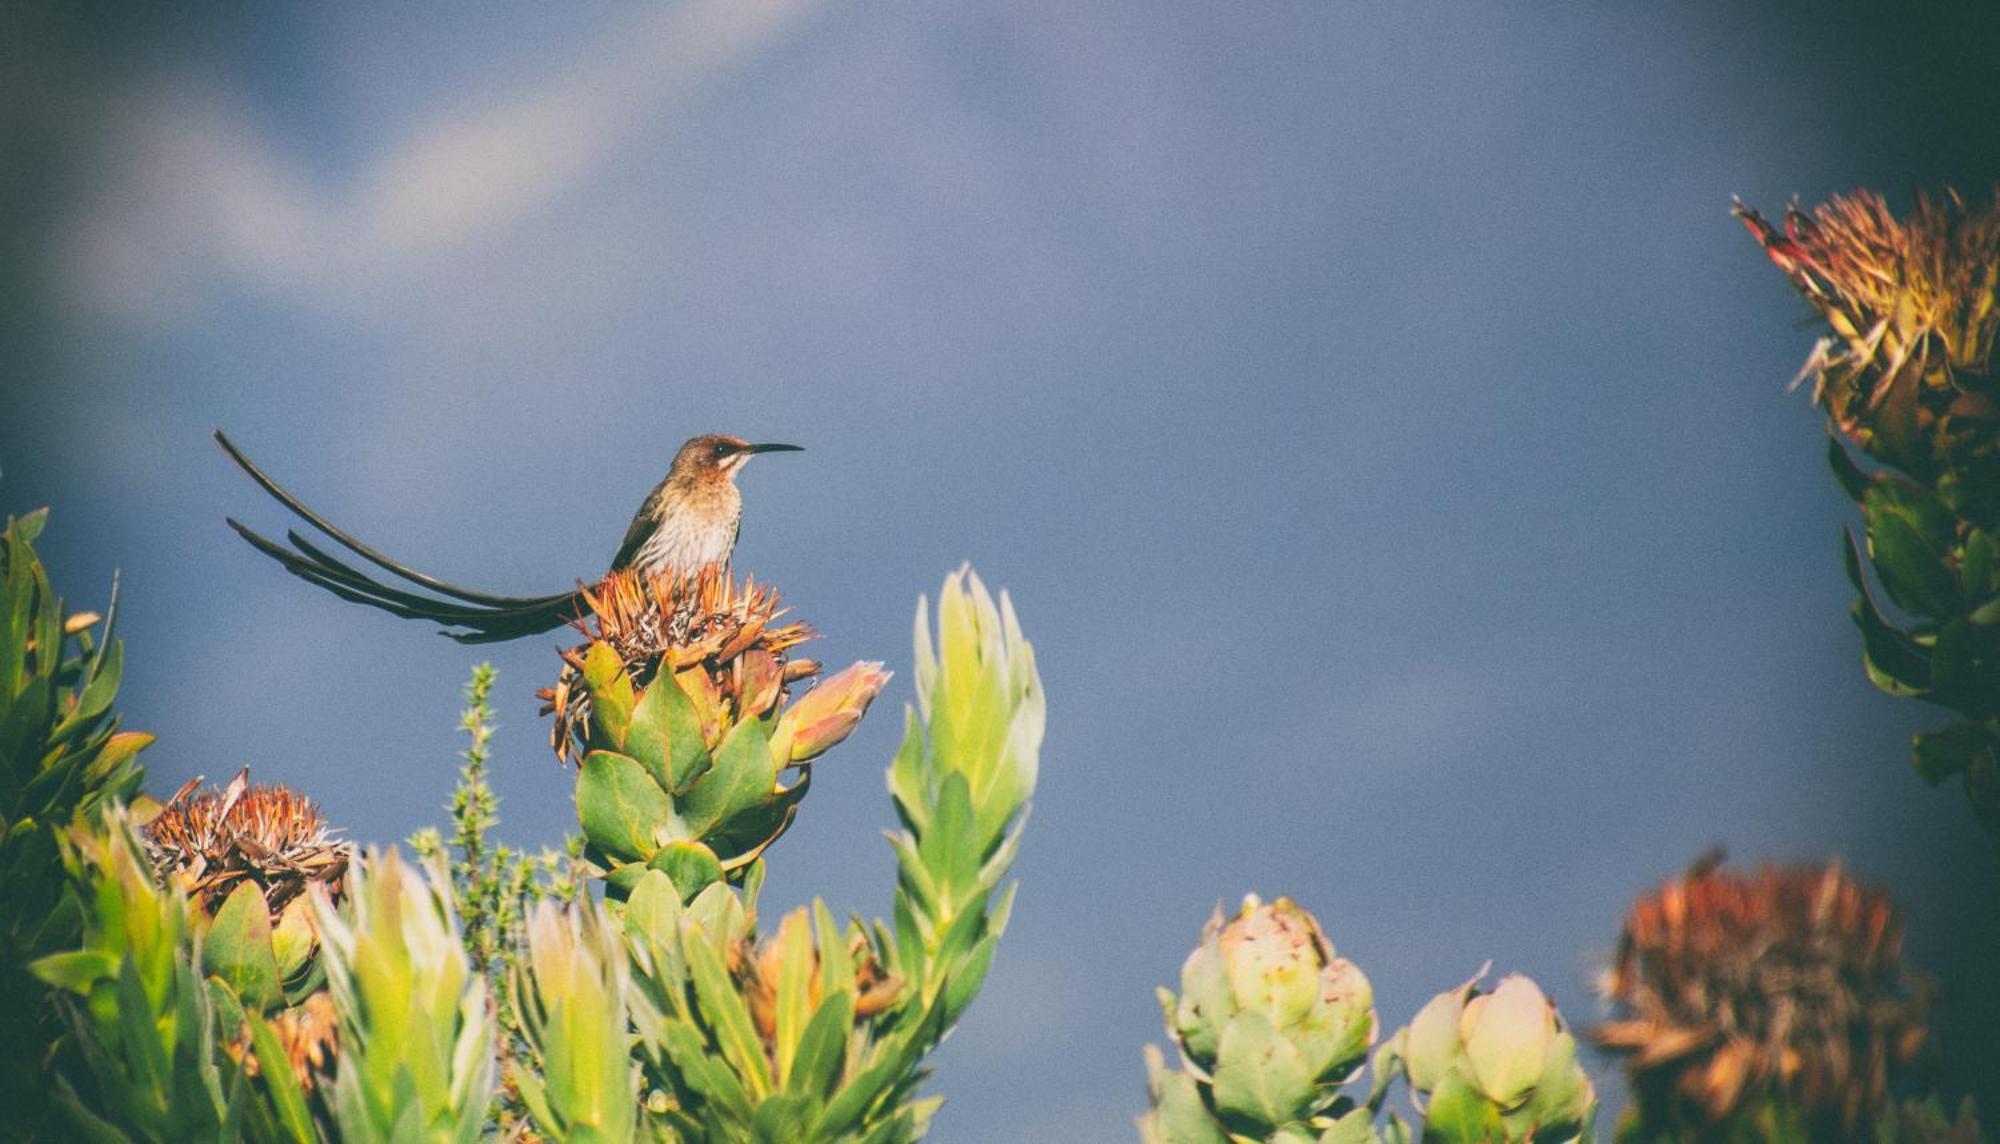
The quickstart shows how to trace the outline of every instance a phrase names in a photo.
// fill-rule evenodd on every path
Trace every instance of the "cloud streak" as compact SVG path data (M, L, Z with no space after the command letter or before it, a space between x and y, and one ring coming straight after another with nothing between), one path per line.
M91 312L155 324L188 319L212 289L227 285L313 307L357 309L415 270L537 214L590 178L643 127L699 100L708 84L745 66L806 20L815 0L778 0L749 4L707 0L644 12L608 28L587 50L476 111L422 115L339 186L326 187L308 175L305 157L280 141L235 97L178 77L158 91L137 91L124 102L98 170L105 174L66 224L59 260L71 301Z

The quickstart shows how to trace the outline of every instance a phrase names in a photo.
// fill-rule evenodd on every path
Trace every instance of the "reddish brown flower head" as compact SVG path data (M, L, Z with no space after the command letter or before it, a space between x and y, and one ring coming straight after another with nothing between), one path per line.
M1739 202L1734 211L1828 327L1799 373L1815 379L1815 400L1824 406L1834 426L1859 448L1914 473L1988 451L2000 412L1990 363L2000 317L1995 278L2000 274L2000 195L1983 208L1970 206L1955 192L1922 197L1904 219L1897 219L1879 194L1863 191L1833 199L1808 212L1789 207L1782 230Z
M322 1078L330 1077L337 1056L338 1024L336 1012L328 990L322 989L308 995L299 1005L282 1010L270 1019L271 1028L284 1052L293 1073L306 1093L311 1094ZM247 1024L242 1032L224 1046L233 1059L241 1063L250 1076L259 1075L262 1066L251 1045Z
M575 625L587 642L564 652L565 666L554 687L540 691L545 713L555 717L550 740L560 759L569 763L582 755L590 710L582 677L585 656L592 644L605 644L615 652L634 688L644 689L664 668L695 703L708 745L712 747L735 722L768 714L784 701L790 684L816 673L818 664L790 653L815 633L803 622L780 623L785 613L776 590L747 578L739 583L714 568L690 576L652 575L629 569L613 572L583 595L590 611Z
M250 786L246 767L225 787L200 789L200 779L188 781L143 829L144 841L158 877L178 883L204 912L212 914L243 879L253 880L262 889L275 925L286 907L312 883L324 883L336 894L348 865L352 846L334 839L319 810L309 799L282 786Z
M1872 1124L1893 1103L1895 1083L1907 1074L1926 1042L1926 990L1899 958L1903 929L1886 894L1853 881L1836 864L1825 867L1762 867L1754 875L1713 867L1696 869L1636 901L1628 915L1605 991L1624 1013L1590 1032L1603 1048L1628 1055L1627 1074L1649 1121L1712 1131L1742 1111L1767 1100L1779 1103L1817 1129L1845 1135Z

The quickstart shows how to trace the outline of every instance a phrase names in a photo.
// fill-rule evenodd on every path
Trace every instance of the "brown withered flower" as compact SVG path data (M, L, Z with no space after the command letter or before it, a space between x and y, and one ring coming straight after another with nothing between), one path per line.
M1734 211L1827 326L1799 374L1814 378L1814 396L1842 437L1879 459L1920 477L1970 465L1993 465L2000 434L2000 381L1992 373L1992 353L2000 322L1996 275L2000 275L2000 192L1985 206L1971 206L1956 192L1919 197L1913 210L1899 221L1879 194L1859 190L1805 211L1794 205L1787 209L1782 230L1739 202Z
M310 994L298 1005L283 1009L269 1019L270 1027L284 1051L292 1072L306 1093L311 1094L321 1078L330 1076L337 1056L338 1036L337 1015L329 991L321 989ZM231 1057L242 1065L249 1076L258 1076L261 1071L261 1063L251 1044L247 1025L238 1036L224 1045Z
M728 966L749 1007L755 1028L768 1049L776 1042L778 984L782 974L786 938L795 927L810 933L811 924L803 907L784 917L778 934L758 944L748 937L740 940L728 949ZM891 1008L902 994L904 979L884 969L863 934L850 933L846 949L846 963L853 968L853 1020L858 1025ZM817 1011L822 1000L821 954L815 943L811 950L809 972L802 975L807 982L808 1012Z
M308 798L280 785L249 785L247 767L222 788L201 789L199 777L183 785L141 832L157 877L179 884L205 913L212 915L243 880L255 881L263 892L274 924L310 884L321 883L337 894L351 855L351 844L334 839L320 811Z
M789 685L817 673L819 664L790 651L815 635L807 624L779 622L785 613L775 589L746 578L739 583L713 567L693 575L648 575L635 569L616 570L582 595L589 611L574 625L586 642L563 652L564 667L554 687L539 691L543 714L555 717L550 741L560 760L571 763L582 757L589 715L588 695L583 682L584 654L592 644L607 644L618 656L635 689L645 687L665 668L695 704L707 745L714 747L737 721L766 715L785 701Z
M1604 989L1622 1015L1589 1031L1599 1046L1626 1056L1627 1073L1644 1123L1705 1138L1749 1116L1773 1115L1816 1138L1866 1132L1895 1102L1899 1083L1911 1077L1926 1042L1927 986L1901 962L1902 927L1886 893L1855 882L1838 867L1762 867L1752 875L1705 862L1633 903Z

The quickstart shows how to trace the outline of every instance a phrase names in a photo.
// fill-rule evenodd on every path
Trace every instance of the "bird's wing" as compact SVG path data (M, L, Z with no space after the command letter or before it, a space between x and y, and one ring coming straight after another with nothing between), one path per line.
M333 526L267 476L218 431L214 438L237 465L273 497L306 522L347 549L409 583L452 599L443 599L410 591L373 577L315 545L294 530L286 533L290 548L262 536L232 518L227 522L248 542L295 575L340 597L408 618L423 618L467 631L446 633L463 642L489 642L550 630L575 617L580 597L577 591L534 597L498 596L457 587L393 561Z
M664 482L652 491L634 516L619 548L610 565L610 569L614 571L625 569L635 561L644 545L658 526L657 510L664 493L665 486Z

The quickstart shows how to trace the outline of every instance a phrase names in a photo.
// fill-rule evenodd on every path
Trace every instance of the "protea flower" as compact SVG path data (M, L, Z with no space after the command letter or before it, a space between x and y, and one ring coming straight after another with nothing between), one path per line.
M1338 1091L1361 1066L1377 1032L1371 985L1359 969L1339 956L1312 915L1282 896L1267 905L1252 894L1226 924L1219 908L1203 931L1201 942L1182 967L1180 996L1163 988L1158 992L1169 1031L1179 1048L1185 1068L1169 1072L1159 1051L1149 1045L1147 1058L1153 1109L1140 1123L1143 1138L1163 1144L1240 1134L1253 1138L1314 1138L1348 1115L1365 1125L1368 1113Z
M1815 377L1814 399L1827 411L1834 471L1865 517L1865 546L1851 541L1844 557L1858 596L1851 614L1864 635L1864 662L1873 683L1894 695L1927 699L1965 716L1962 722L1917 736L1913 751L1919 775L1935 784L1960 773L1976 814L1988 830L2000 835L2000 610L2000 378L1993 372L1993 348L2000 331L2000 194L1983 208L1970 206L1956 193L1924 198L1900 221L1877 195L1859 191L1806 212L1790 208L1782 232L1739 203L1737 213L1827 326L1800 373ZM1851 444L1882 464L1867 472L1848 452ZM1863 569L1863 551L1880 591Z
M1995 276L2000 273L2000 196L1989 206L1971 207L1955 192L1920 197L1907 218L1898 221L1878 194L1864 191L1834 198L1809 212L1788 207L1782 232L1739 202L1735 212L1830 329L1810 354L1800 375L1814 377L1814 395L1840 433L1863 450L1922 479L1948 469L1974 466L1991 477L2000 425L1991 358L2000 318Z
M585 679L587 656L600 644L611 650L634 689L648 687L664 666L696 706L705 743L713 748L736 720L762 716L784 700L787 685L818 673L815 661L790 655L790 649L814 636L805 623L777 623L784 613L776 590L747 578L739 585L715 567L690 576L650 575L631 569L615 572L581 595L589 610L576 626L587 642L562 653L565 666L555 686L539 693L554 721L550 742L562 762L576 762L588 750L591 697Z
M351 856L351 845L334 839L319 810L308 798L282 786L250 786L247 767L222 788L201 789L199 777L183 785L143 830L144 842L158 878L178 884L204 913L213 916L238 885L248 880L261 888L274 926L311 884L323 884L337 896Z
M890 676L878 663L859 663L822 682L788 709L790 687L818 671L818 665L791 652L813 633L801 623L785 623L775 590L710 569L691 576L650 576L631 569L614 573L583 596L590 612L577 625L587 642L563 653L564 666L556 684L542 695L555 719L552 742L560 760L580 762L577 805L591 859L606 871L613 896L624 896L647 867L662 870L689 897L720 878L737 876L787 829L810 783L810 761L847 736Z
M1632 1114L1650 1129L1703 1136L1749 1125L1846 1139L1875 1125L1926 1045L1926 989L1900 961L1902 928L1889 897L1850 878L1838 867L1764 867L1750 875L1706 864L1640 898L1629 911L1605 991L1626 1015L1590 1030L1599 1046L1628 1056L1626 1070L1639 1104Z
M1552 1000L1528 976L1508 975L1490 993L1479 989L1482 973L1458 987L1439 994L1385 1044L1377 1056L1374 1103L1379 1105L1392 1079L1402 1078L1410 1091L1412 1105L1425 1117L1421 1138L1427 1141L1498 1141L1570 1142L1591 1139L1597 1104L1594 1088L1576 1060L1576 1042Z

